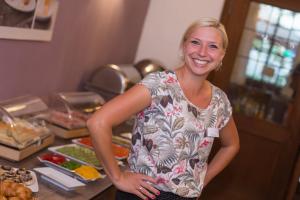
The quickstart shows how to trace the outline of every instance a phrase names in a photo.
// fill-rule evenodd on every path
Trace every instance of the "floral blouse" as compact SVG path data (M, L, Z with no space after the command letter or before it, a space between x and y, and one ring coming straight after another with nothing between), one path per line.
M204 109L197 107L186 98L181 88L175 73L176 72L169 71L151 73L139 83L149 89L152 99L151 105L137 114L132 137L132 146L130 155L128 160L131 170L136 172L145 174L157 179L156 188L163 191L171 192L184 197L196 197L200 196L202 189L207 166L207 160L215 137L218 137L218 131L224 127L231 116L232 109L225 93L220 89L212 85L212 96L210 104Z

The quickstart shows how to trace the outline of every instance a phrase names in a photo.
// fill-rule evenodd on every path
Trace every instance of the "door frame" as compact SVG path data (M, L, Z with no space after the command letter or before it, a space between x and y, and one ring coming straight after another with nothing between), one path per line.
M225 1L221 17L221 21L226 29L229 40L229 45L227 49L226 54L223 60L223 64L221 69L217 72L212 73L212 74L209 78L214 84L226 91L229 85L230 81L230 77L233 70L235 59L237 55L239 46L241 39L248 12L249 7L251 2L263 3L282 8L291 10L296 12L300 12L300 3L296 0L225 0Z
M221 21L225 27L228 35L229 41L229 45L225 56L223 60L223 64L222 69L217 72L212 73L208 80L212 81L216 85L225 91L227 91L229 87L231 74L232 74L234 66L236 56L237 56L248 12L251 2L263 3L297 12L300 12L300 6L299 1L295 0L225 0L223 9L221 17ZM290 173L290 177L286 177L287 172L285 175L279 175L274 177L272 185L270 187L271 191L277 190L280 194L281 197L286 196L287 192L289 186L288 185L291 179L294 166L298 152L299 145L300 141L299 130L299 125L297 122L300 118L300 106L298 105L295 110L293 115L294 119L286 128L288 133L288 140L284 145L283 150L278 161L277 172L282 170L286 170ZM287 183L287 188L280 188L276 182L279 181ZM297 101L298 102L300 97L299 97Z

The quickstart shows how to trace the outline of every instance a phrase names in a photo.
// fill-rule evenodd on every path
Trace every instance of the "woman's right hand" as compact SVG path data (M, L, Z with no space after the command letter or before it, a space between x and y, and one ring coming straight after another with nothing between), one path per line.
M127 171L123 171L125 172L122 172L120 177L118 180L114 181L113 182L116 187L120 190L130 193L134 194L139 197L143 199L155 199L155 195L159 195L159 190L153 187L150 183L156 184L156 180L152 177L137 173Z

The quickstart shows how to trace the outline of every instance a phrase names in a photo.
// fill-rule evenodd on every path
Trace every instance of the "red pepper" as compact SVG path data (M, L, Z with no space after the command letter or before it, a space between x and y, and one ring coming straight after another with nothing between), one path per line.
M49 154L44 154L41 158L41 159L46 160L50 162L52 162L56 164L60 164L66 161L65 157L62 156L57 154L47 153Z

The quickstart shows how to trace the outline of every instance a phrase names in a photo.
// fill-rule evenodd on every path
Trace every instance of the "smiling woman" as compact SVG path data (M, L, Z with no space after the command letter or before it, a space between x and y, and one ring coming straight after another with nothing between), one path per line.
M224 56L227 45L227 37L223 25L213 18L202 18L188 29L183 38L182 47L184 64L173 71L162 71L151 73L140 82L121 95L116 97L108 102L88 120L88 124L97 156L101 161L108 176L117 188L116 200L153 199L164 200L168 199L179 200L197 199L206 185L219 173L226 167L239 150L239 140L236 127L231 115L232 109L225 93L205 79L209 73L219 67ZM112 127L117 125L135 114L136 120L132 135L131 151L128 158L130 171L121 171L114 158L112 143ZM220 150L208 165L208 158L214 139L219 139L222 145Z

